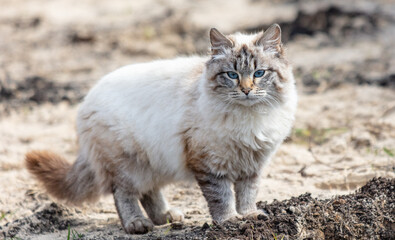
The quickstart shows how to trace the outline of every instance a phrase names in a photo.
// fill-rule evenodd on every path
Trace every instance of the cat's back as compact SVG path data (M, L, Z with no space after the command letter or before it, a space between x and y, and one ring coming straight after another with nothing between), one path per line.
M109 86L113 85L123 89L129 89L133 86L134 87L140 88L146 85L160 87L165 87L175 85L181 87L191 81L196 80L196 77L201 74L206 58L197 56L191 57L182 57L166 60L157 60L150 62L127 65L118 69L103 77L98 84L98 86L104 85Z
M108 108L107 110L111 112L115 109L126 107L129 108L158 104L156 105L166 104L167 106L172 103L175 104L181 100L180 98L184 98L188 96L187 92L191 89L201 76L206 58L197 56L191 57L181 57L169 60L160 60L144 63L133 64L122 67L104 76L90 91L86 97L81 108L92 107Z

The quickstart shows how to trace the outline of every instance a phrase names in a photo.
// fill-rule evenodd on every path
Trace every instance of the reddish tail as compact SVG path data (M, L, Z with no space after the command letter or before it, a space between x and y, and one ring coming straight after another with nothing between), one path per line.
M27 168L44 186L48 193L57 198L73 204L79 205L84 201L91 201L96 200L98 196L97 185L95 182L95 177L94 173L83 159L78 158L76 162L72 165L59 155L48 151L32 151L28 153L27 152L25 160Z

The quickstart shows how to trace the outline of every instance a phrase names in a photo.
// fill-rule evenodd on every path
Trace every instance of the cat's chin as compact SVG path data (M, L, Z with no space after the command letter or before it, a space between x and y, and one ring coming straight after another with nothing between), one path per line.
M250 107L255 105L258 104L259 104L259 100L255 99L250 99L244 98L246 99L242 99L235 101L236 104L241 105L246 107Z

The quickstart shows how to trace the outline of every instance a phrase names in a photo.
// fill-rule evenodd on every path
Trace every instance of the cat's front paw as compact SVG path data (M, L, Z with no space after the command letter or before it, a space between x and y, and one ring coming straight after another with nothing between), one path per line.
M171 209L169 209L166 214L166 221L171 223L172 222L180 222L184 220L184 215L179 209L173 208Z
M242 216L238 214L233 216L225 220L225 222L235 223L240 221L242 220Z
M221 224L227 222L231 223L235 223L243 219L242 215L236 214L232 214L234 215L224 216L220 218L213 219L213 222L218 223L216 224Z
M261 220L264 220L268 219L268 215L265 211L261 210L255 210L253 211L248 213L243 216L247 219L259 220L257 219Z
M125 224L124 227L125 231L129 234L143 234L148 232L152 230L154 226L151 220L148 219L144 217L138 217L133 219L132 219Z

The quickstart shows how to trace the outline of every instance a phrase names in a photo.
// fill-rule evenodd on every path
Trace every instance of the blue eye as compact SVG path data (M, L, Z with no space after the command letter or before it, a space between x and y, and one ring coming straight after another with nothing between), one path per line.
M227 71L227 76L228 74L229 78L234 79L238 79L238 74L235 72L229 71L228 73Z
M265 70L258 70L254 73L254 77L257 77L258 78L263 76L265 72Z

